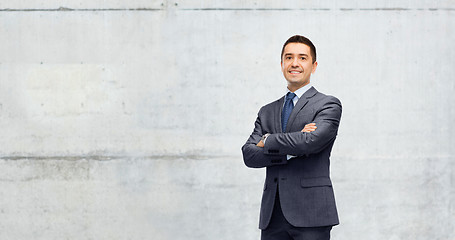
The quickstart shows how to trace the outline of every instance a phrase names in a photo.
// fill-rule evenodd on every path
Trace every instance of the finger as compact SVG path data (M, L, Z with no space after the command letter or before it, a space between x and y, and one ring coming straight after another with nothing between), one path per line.
M316 130L317 129L313 129L305 128L300 131L302 132L312 132Z
M315 126L315 123L311 123L306 125L305 126L301 131L302 132L313 131L317 129L317 126Z

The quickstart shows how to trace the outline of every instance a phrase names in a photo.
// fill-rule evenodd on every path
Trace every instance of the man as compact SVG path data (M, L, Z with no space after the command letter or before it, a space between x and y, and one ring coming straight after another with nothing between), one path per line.
M259 226L262 240L301 240L330 239L331 228L339 223L329 170L331 150L336 137L342 110L341 103L337 98L320 93L310 84L310 77L316 70L317 65L316 56L316 50L312 42L305 37L297 35L288 39L283 46L281 57L281 69L287 82L287 94L279 99L261 108L258 114L253 132L242 148L244 162L248 167L257 168L267 167L261 206Z

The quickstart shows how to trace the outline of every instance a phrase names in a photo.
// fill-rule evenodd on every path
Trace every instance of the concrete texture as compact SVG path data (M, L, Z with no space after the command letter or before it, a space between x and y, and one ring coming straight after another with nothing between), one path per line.
M385 2L319 1L229 1L133 1L9 1L0 4L0 239L259 239L258 218L264 169L247 169L243 164L240 149L250 133L259 107L281 96L286 85L279 68L279 55L283 42L293 34L305 34L317 45L319 66L312 80L318 90L340 97L344 108L339 135L332 154L332 174L341 222L333 231L333 239L418 239L455 239L455 130L451 127L455 121L455 67L455 1L389 1Z

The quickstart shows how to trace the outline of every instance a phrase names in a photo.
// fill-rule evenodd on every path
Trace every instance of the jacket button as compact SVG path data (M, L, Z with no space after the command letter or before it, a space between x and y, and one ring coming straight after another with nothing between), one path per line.
M278 180L278 178L274 178L274 179L275 184Z

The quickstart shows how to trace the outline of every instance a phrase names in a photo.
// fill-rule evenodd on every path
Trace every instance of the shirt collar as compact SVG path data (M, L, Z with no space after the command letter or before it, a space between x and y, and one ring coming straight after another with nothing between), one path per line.
M312 87L312 86L311 82L306 85L298 89L294 92L299 99L301 98L304 93ZM289 89L286 88L286 95L289 91L290 93Z

